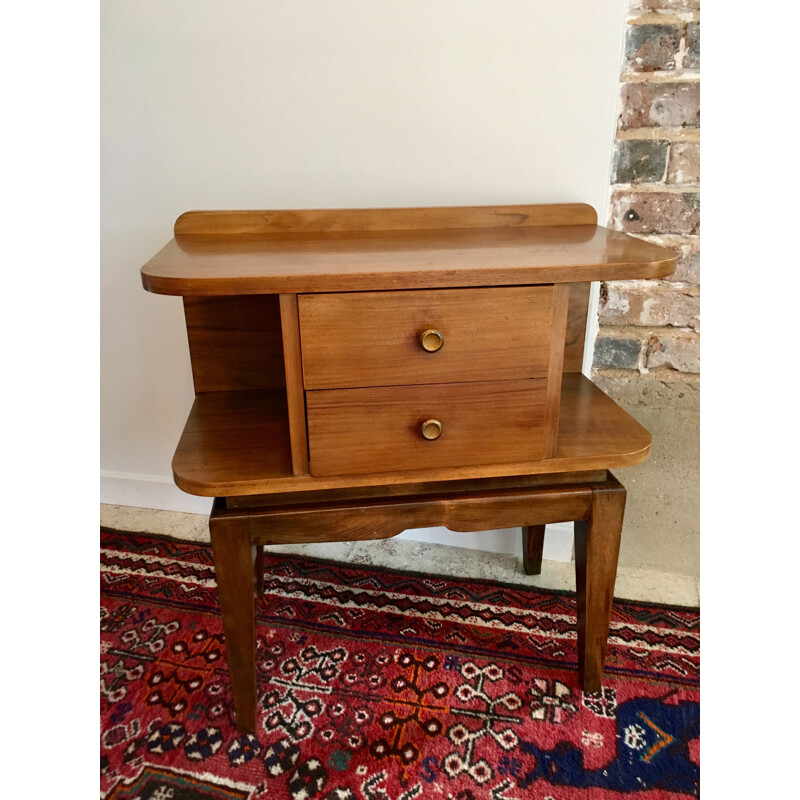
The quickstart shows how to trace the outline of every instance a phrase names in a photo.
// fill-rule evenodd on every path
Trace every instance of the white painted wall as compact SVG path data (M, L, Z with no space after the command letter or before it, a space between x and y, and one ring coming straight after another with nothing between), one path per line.
M185 495L172 485L170 461L193 397L181 299L151 295L141 288L138 268L170 238L174 218L188 209L418 206L583 201L593 204L604 219L616 110L625 0L130 0L108 0L102 4L101 367L101 498L103 502L206 512L210 502ZM489 536L459 535L458 543L519 552L519 533L509 531ZM569 536L547 536L546 557L569 557Z

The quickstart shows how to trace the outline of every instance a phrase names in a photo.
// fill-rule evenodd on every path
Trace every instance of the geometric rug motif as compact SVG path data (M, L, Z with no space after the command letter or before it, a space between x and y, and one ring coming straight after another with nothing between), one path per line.
M454 800L571 800L633 797L644 800L699 797L699 610L614 600L603 690L585 694L577 680L576 609L574 593L536 590L522 586L401 571L297 556L265 556L265 590L256 607L258 699L256 736L236 732L210 548L206 545L101 529L101 794L110 800L256 800L407 800L432 797Z

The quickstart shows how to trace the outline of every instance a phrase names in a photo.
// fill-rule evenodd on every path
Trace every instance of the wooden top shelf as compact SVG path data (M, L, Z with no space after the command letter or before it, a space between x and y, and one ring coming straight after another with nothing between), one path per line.
M649 454L651 435L584 376L576 373L563 375L560 426L556 456L546 460L489 467L469 467L323 478L292 475L292 469L285 395L284 390L264 390L204 393L197 396L172 463L175 482L183 491L200 496L235 496L424 482L498 476L532 475L611 469L641 463Z
M192 296L296 293L539 284L664 277L674 270L677 255L671 250L596 225L595 210L583 204L454 208L273 212L190 212L177 219L174 238L141 269L143 287L159 294Z

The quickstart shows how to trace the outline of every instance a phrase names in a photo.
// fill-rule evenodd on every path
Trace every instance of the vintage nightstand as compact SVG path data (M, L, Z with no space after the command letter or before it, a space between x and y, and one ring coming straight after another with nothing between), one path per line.
M238 728L245 733L255 730L254 592L262 574L255 575L251 546L268 544L388 538L410 528L443 525L456 532L522 526L526 571L539 572L545 523L575 520L579 669L585 690L600 688L625 500L625 488L606 470L638 463L647 457L651 439L646 431L580 373L590 281L663 277L674 270L674 252L598 226L595 211L585 204L488 207L294 211L188 212L175 221L175 238L141 270L148 291L183 297L196 398L172 464L176 484L187 493L215 497L210 528Z

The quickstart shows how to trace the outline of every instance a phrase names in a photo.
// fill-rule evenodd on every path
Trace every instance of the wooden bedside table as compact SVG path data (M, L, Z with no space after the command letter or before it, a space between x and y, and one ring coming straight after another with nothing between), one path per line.
M526 572L539 573L545 523L575 521L580 677L587 692L600 688L625 500L625 488L606 470L638 463L648 457L650 434L580 374L590 281L662 277L674 271L674 252L597 226L596 212L585 204L487 207L294 211L188 212L175 221L175 237L141 271L148 291L183 297L196 398L172 463L175 483L187 493L215 497L210 528L237 722L241 732L254 732L256 700L254 594L264 573L258 557L253 565L252 546L286 543L382 539L412 528L441 525L457 531L522 526Z

